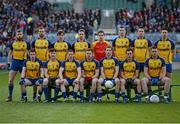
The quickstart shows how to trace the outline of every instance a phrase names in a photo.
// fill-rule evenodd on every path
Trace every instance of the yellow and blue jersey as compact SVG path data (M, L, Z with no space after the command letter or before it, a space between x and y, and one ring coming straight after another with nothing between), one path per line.
M158 39L157 43L156 41L154 45L157 46L158 51L158 55L165 60L166 64L168 64L172 63L173 58L172 51L173 50L175 49L175 45L174 42L169 39L168 39L164 41L163 42L161 38L159 41Z
M122 74L127 78L132 78L136 75L136 71L139 70L139 63L138 62L134 60L130 62L129 62L126 60L121 63L120 64L120 71L124 73Z
M130 47L131 43L131 40L130 39L126 37L122 38L120 37L118 37L114 39L112 45L114 48L114 52L115 56L118 60L122 62L123 61L126 59L126 50Z
M44 68L47 68L47 73L49 77L54 78L58 77L59 73L59 71L61 64L58 60L54 61L49 60L45 62Z
M149 51L149 47L153 46L152 45L151 41L146 39L138 39L140 38L133 40L131 44L131 45L134 49L134 56L135 60L139 63L144 63L145 62L148 57L149 59L149 53L150 55Z
M119 66L118 62L119 64L118 60L114 57L110 57L112 58L110 59L105 58L100 61L100 66L103 67L104 74L106 78L111 79L112 79L115 73L116 67L117 66Z
M90 44L88 42L84 41L82 42L79 41L75 42L72 46L73 51L74 49L75 55L75 59L79 61L84 61L85 59L85 53L88 48L90 48Z
M159 57L156 59L152 59L151 57L147 59L145 63L145 67L149 68L148 69L148 74L152 77L159 77L161 75L162 71L162 67L165 67L165 62L163 58Z
M68 43L64 41L62 42L55 42L53 46L54 46L54 48L56 51L56 59L60 61L65 61L66 59L67 52L70 48L71 50L71 44Z
M91 77L95 75L96 69L99 69L100 65L98 61L94 60L90 61L85 61L81 62L81 69L84 70L84 75L87 77Z
M81 67L80 66L79 62L75 60L71 61L73 62L67 61L63 61L61 65L62 68L64 68L64 74L63 72L64 76L63 74L64 78L74 79L72 78L77 78L78 75L77 68Z
M41 73L40 69L42 68L42 62L40 60L36 59L35 61L28 60L24 61L23 67L26 67L25 78L36 79L40 77L40 73Z
M45 39L38 39L32 42L32 48L35 48L36 56L37 58L43 62L47 61L49 58L49 53L48 49L52 47L51 43L47 40Z
M27 50L31 49L30 48L30 46L27 42L23 41L17 41L13 42L10 48L12 52L12 59L18 60L22 60L27 59Z

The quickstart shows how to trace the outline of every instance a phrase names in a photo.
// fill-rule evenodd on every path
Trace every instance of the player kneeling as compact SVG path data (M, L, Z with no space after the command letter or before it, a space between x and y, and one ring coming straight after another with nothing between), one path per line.
M55 87L54 92L54 100L53 98L52 102L56 100L57 98L57 96L59 92L59 85L57 81L59 73L60 63L56 58L56 53L55 49L51 49L49 50L50 54L50 58L49 61L45 62L44 68L45 76L44 80L43 81L43 86L45 97L45 102L51 102L50 94L49 89L51 87Z
M61 87L62 95L64 98L64 102L66 101L67 95L66 90L66 86L73 86L73 94L72 94L75 102L77 98L77 93L79 89L79 83L81 75L81 69L80 65L74 58L74 54L73 50L70 49L67 54L67 60L62 62L59 74L59 80L58 78L57 82L60 86Z
M164 59L160 58L158 55L158 51L156 47L154 47L156 46L152 47L151 52L151 56L150 58L146 60L145 65L145 67L144 72L145 76L142 80L142 85L143 91L146 96L146 101L149 102L148 88L147 87L148 84L153 85L162 85L160 84L164 85L164 102L167 103L168 101L168 94L170 86L170 78L169 78L165 76L166 74L166 68Z
M24 102L27 102L27 99L26 86L32 86L36 85L37 86L38 94L36 100L40 102L41 101L42 87L43 75L43 71L42 64L40 60L36 59L36 54L34 49L32 49L31 51L30 49L29 56L30 58L24 62L23 69L21 75L21 79L20 83L21 87L22 96L21 100Z
M138 102L141 102L141 85L139 77L138 79L139 73L139 65L133 58L133 49L130 49L130 48L126 50L126 60L122 62L120 66L121 76L120 83L121 81L121 92L123 99L123 103L126 103L125 86L125 85L129 87L129 86L131 87L135 85L136 87L137 85L137 91L136 98Z
M83 102L84 96L84 87L89 86L91 87L90 90L89 102L93 102L94 101L93 99L95 95L97 80L98 82L99 70L99 62L93 59L93 51L91 49L87 49L89 50L86 50L86 60L81 63L82 73L82 78L80 80L80 101Z
M112 48L113 47L109 46L108 47L107 46L105 50L106 56L106 57L100 61L101 70L101 74L102 78L101 77L98 81L97 91L98 89L98 101L101 102L102 100L102 86L100 85L105 85L106 81L109 80L113 82L113 85L115 85L115 101L118 102L119 102L119 92L120 82L118 78L119 69L118 60L112 56Z

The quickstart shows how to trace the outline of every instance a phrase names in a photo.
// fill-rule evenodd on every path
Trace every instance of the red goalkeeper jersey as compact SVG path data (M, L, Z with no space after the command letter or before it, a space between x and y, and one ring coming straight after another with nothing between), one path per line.
M94 53L95 59L99 61L103 58L105 57L105 49L109 44L109 42L108 41L98 42L100 41L95 41L94 43L93 41L92 48Z

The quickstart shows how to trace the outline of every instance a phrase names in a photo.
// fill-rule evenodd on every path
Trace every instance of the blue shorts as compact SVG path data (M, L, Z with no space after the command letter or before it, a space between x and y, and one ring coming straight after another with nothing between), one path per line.
M112 81L112 82L115 87L115 81L116 80L107 78L103 80L103 85L105 85L105 82L108 80Z
M68 84L68 85L73 86L73 83L76 78L71 78L73 79L69 78L65 78Z
M139 63L139 72L144 72L144 63Z
M26 78L31 82L31 86L38 85L39 83L38 82L39 78L31 79L33 78Z
M159 81L159 77L151 77L151 82L150 80L151 84L151 85L156 86L160 80Z
M166 72L171 73L172 73L172 64L166 64Z
M24 60L20 60L12 59L12 61L11 65L10 70L17 71L19 71L21 74L22 71Z

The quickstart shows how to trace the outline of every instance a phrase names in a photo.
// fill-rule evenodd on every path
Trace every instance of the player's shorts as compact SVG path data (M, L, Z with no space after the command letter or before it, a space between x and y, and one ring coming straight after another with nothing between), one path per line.
M38 85L40 84L38 80L40 79L38 78L33 79L31 78L25 78L27 79L31 82L31 86Z
M110 80L111 81L112 81L114 87L115 85L115 81L116 80L107 78L105 79L104 79L102 84L105 85L106 81Z
M144 72L144 63L139 63L139 72Z
M159 78L160 77L151 77L150 83L152 83L150 84L154 86L158 85L159 81L160 81Z
M171 73L172 73L172 64L166 64L166 72Z
M10 70L17 71L19 71L21 74L22 71L24 60L20 60L12 59L12 61L11 65Z
M48 80L48 86L55 86L56 85L55 80L56 82L57 78L53 78L49 77Z
M68 85L73 86L73 83L76 78L65 78L66 82L67 80Z

